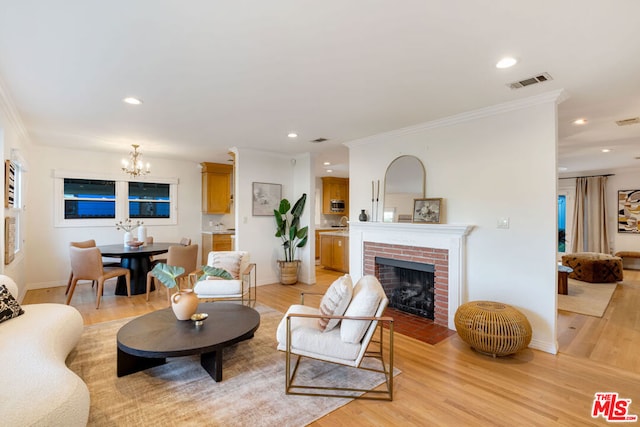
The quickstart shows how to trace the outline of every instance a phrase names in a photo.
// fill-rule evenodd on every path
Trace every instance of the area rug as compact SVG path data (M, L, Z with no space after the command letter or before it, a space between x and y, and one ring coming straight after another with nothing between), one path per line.
M616 288L617 283L590 283L576 280L568 278L568 295L558 295L558 309L597 317L602 317L607 307Z
M304 426L351 401L347 398L328 398L285 395L284 353L277 351L275 335L277 326L283 314L264 306L257 306L261 316L261 323L253 338L226 349L223 354L223 381L216 384L200 365L199 357L169 358L166 364L120 378L116 377L116 333L130 318L87 326L76 349L68 356L69 367L87 383L91 397L89 426L271 426ZM367 371L305 359L300 367L298 376L351 382L355 387L371 388L382 383L382 376Z

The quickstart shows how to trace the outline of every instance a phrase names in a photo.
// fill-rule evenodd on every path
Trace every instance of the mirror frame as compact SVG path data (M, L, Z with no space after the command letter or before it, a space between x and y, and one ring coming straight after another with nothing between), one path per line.
M388 184L389 172L393 166L396 162L402 159L412 159L416 161L422 173L421 186L421 194L418 198L424 198L426 194L426 170L423 163L417 156L411 155L401 155L392 160L389 164L385 172L384 185L383 201L382 222L385 222L384 217L384 212L387 205L387 197L388 191L387 186ZM413 199L412 203L407 212L413 212ZM396 218L394 213L394 221L390 222L399 222L397 216ZM408 222L411 222L410 218Z

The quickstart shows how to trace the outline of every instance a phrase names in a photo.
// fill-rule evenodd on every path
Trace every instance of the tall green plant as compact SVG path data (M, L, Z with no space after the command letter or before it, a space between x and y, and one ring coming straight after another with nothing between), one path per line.
M305 192L292 207L287 199L282 199L278 209L273 211L277 228L275 236L281 238L284 254L284 261L288 262L293 261L295 257L296 249L306 245L308 238L308 226L300 228L300 219L306 203L307 194ZM289 208L291 211L289 215Z

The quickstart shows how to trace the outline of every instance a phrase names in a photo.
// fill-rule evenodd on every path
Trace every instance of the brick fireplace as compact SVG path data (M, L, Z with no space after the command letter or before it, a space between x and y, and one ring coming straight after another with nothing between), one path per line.
M401 261L407 261L434 266L434 299L435 301L433 317L434 323L443 326L448 326L448 249L425 248L413 246L398 245L376 242L364 242L364 275L374 275L381 280L381 265L375 262L375 257L389 258Z
M434 323L455 330L453 320L455 312L461 303L465 285L465 255L466 237L473 227L466 225L424 224L386 223L360 222L350 224L350 273L355 281L363 275L371 274L379 277L380 272L374 258L381 257L434 265L434 297L435 301L434 314Z

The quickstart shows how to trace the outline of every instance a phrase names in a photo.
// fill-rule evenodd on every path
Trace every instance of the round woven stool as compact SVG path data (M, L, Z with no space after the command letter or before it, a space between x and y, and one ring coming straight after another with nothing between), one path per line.
M519 311L513 307L503 303L487 301L474 301L463 304L457 309L454 319L455 327L461 339L480 352L494 357L508 355L516 352L527 347L532 337L532 330L528 319Z

